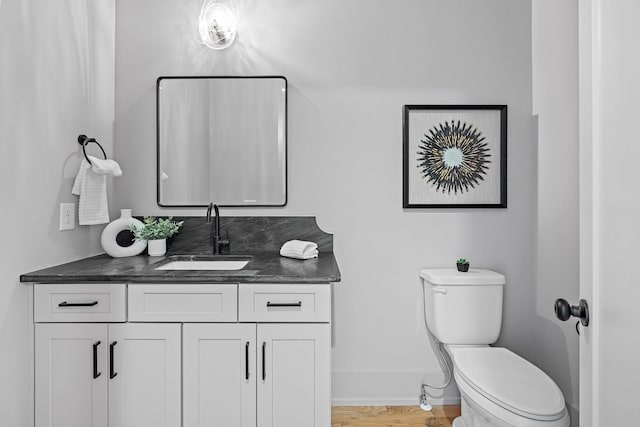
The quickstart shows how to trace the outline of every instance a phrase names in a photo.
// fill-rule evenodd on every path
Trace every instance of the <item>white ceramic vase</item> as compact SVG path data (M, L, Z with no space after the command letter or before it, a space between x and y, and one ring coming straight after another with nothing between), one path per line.
M159 239L155 240L148 240L148 256L161 256L166 254L166 239Z
M143 228L144 224L140 221L132 217L131 213L131 209L121 209L121 216L107 225L104 229L101 236L101 244L105 252L112 257L121 257L134 256L143 252L147 245L146 240L140 240L134 241L130 246L121 246L117 241L117 235L123 231L128 231L133 224L138 228Z

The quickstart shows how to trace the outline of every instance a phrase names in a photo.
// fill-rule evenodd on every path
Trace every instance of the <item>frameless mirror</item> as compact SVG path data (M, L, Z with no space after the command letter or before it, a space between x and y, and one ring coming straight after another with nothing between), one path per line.
M281 76L262 77L160 77L157 82L157 149L158 153L157 200L159 205L168 207L205 206L212 202L222 206L285 206L287 197L286 139L287 135L287 80Z

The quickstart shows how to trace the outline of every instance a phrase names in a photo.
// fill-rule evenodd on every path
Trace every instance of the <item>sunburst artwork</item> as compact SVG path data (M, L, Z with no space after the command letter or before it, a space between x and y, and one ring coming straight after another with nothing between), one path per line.
M403 204L404 208L419 207L506 207L506 106L421 106L407 105L404 112L404 156L403 169L404 179Z
M447 194L469 191L479 185L483 180L489 166L491 154L484 137L480 131L472 125L451 120L453 121L442 123L429 130L421 141L418 153L418 167L426 180L436 187L436 190Z

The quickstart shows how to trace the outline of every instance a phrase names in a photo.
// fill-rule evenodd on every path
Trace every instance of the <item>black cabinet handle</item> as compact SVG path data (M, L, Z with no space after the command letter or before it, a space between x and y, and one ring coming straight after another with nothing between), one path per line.
M249 380L250 375L249 366L249 349L250 343L248 342L246 342L245 347L245 379L248 380Z
M266 379L266 342L263 342L262 345L262 380L265 381Z
M117 341L115 341L110 344L110 379L112 379L117 376L117 374L114 370L114 347L117 343Z
M268 307L301 307L303 302L299 301L296 303L273 303L269 301L268 301L266 305Z
M98 362L98 358L97 351L98 347L101 343L101 341L97 341L97 342L93 344L93 377L94 379L98 378L101 374L98 370L98 365L97 367Z
M65 301L58 304L59 307L90 307L94 306L98 304L98 301L89 302L85 303L69 303Z

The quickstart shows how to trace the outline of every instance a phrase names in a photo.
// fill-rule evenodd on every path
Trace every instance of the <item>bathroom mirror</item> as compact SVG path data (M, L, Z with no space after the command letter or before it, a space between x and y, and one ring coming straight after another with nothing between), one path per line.
M164 207L180 207L205 206L212 202L222 206L285 206L287 199L287 80L281 76L260 77L159 77L157 83L157 203Z

